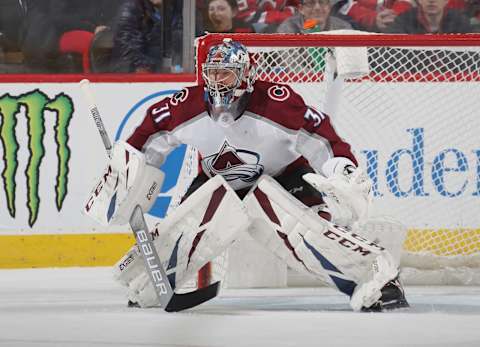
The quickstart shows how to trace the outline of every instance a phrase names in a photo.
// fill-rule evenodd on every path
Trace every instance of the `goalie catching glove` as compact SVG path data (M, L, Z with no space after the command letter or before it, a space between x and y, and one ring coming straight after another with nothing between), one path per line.
M135 206L139 205L145 213L149 211L156 199L164 179L164 175L162 171L146 163L145 155L127 143L125 142L117 142L114 146L109 164L93 189L84 207L84 213L101 224L106 225L116 225L127 224Z
M323 165L322 170L325 175L310 173L303 175L303 179L320 192L329 209L332 216L332 222L342 226L350 226L357 221L366 219L371 198L371 183L369 179L362 169L358 168L349 160L345 158L334 158L329 160Z

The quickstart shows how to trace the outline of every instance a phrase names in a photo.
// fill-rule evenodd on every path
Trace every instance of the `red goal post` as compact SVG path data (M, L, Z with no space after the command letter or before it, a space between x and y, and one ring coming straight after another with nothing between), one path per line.
M404 223L408 230L402 253L402 265L407 269L420 269L427 274L427 282L468 283L480 283L480 277L476 271L480 268L480 144L478 135L480 130L480 35L392 35L343 32L330 32L323 34L210 34L197 40L197 79L202 82L201 67L211 46L220 43L227 37L241 42L247 47L256 66L258 79L290 84L308 103L325 111L332 117L339 133L351 143L363 167L373 181L374 198L372 214L376 216L388 215ZM411 274L414 282L420 281L415 270Z
M479 47L480 34L419 35L383 34L360 33L350 34L354 31L339 31L343 34L333 34L338 31L330 31L320 34L218 34L209 34L197 40L197 81L202 81L201 70L201 65L205 60L211 46L221 43L224 38L232 38L241 42L252 50L253 59L258 63L258 59L262 59L262 55L254 52L261 52L262 47L272 50L294 50L302 47L319 48L352 47L400 48L451 47L459 48L472 47ZM406 71L402 73L392 74L389 78L409 81L420 80L442 80L479 79L478 71L463 72L457 76L447 71L443 73L419 73L413 74ZM301 77L310 74L306 71L299 71L282 77L274 76L285 83L298 82L309 82L319 79L313 75L311 80L306 81ZM269 79L264 70L260 70L258 78Z

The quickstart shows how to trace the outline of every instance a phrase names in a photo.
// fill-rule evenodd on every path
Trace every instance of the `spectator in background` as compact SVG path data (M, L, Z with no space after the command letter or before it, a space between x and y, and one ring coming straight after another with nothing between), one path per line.
M330 0L302 0L298 7L298 14L287 19L279 25L276 32L283 33L307 33L343 29L351 29L351 25L347 22L343 20L331 15L331 8L332 8Z
M80 55L87 55L89 44L95 32L103 30L107 21L104 9L112 8L112 0L70 0L66 1L46 0L25 0L27 11L22 39L22 49L26 62L34 72L78 72L82 71L81 65L77 67L77 62L72 61L67 53L77 54L81 60Z
M64 67L64 72L91 72L90 65L90 49L92 41L94 37L109 28L121 0L69 0L59 2L52 10L55 26L60 35L59 44L60 58L57 62Z
M119 1L111 0L75 0L57 1L53 0L52 2L51 13L52 21L58 32L62 33L74 30L81 30L93 33L104 30L111 20L110 16L112 15L110 11L111 8L118 6ZM39 1L46 1L44 0L36 0Z
M411 9L415 3L415 0L349 0L338 2L335 6L339 15L342 15L350 21L351 21L355 29L374 32L386 30L387 26L391 24L399 14L403 13Z
M165 32L165 47L171 52L169 56L167 52L167 61L171 58L171 72L175 73L179 73L183 72L183 52L184 28L183 21L183 6L184 4L182 0L168 0L164 2L165 18L165 27L168 28L168 32ZM203 14L206 7L206 4L204 0L195 0L195 27L194 29L196 37L204 35ZM188 44L193 46L193 37L192 41Z
M428 33L434 34L451 33L467 33L472 32L472 28L469 19L465 16L464 11L453 9L447 7L448 0L418 0L419 6L399 15L391 25L387 27L386 32L391 33L423 34Z
M208 21L206 21L206 32L229 33L254 32L253 26L234 17L238 14L237 0L208 0L207 5Z
M252 25L256 32L275 32L279 24L296 13L296 9L300 1L301 0L236 0L238 7L237 19L243 21Z
M23 23L26 12L26 4L21 0L1 0L0 5L0 51L6 52L11 51L20 51L20 39L22 23Z
M480 0L468 0L466 6L466 13L469 19L472 26L472 30L475 32L480 32Z
M52 62L58 54L58 42L59 36L53 26L50 14L51 4L52 0L26 0L27 11L22 30L20 42L26 65L35 72L51 72L52 66Z
M161 72L170 72L171 64L169 60L171 53L171 47L167 47L166 42L166 35L170 33L169 23L165 20L164 0L126 0L120 9L116 25L113 34L113 42L112 63L114 72L133 72L138 73Z
M102 0L104 3L102 16L104 19L104 25L95 30L93 38L89 47L90 72L95 73L107 73L112 71L111 61L113 46L113 28L115 25L118 13L124 0ZM108 7L104 5L108 2Z

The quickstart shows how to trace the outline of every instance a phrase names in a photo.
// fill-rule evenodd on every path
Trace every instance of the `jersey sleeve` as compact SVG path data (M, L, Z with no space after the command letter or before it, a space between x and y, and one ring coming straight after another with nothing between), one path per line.
M349 144L338 135L328 116L312 107L306 105L302 97L297 93L288 85L257 81L255 85L255 90L252 96L251 107L252 112L277 124L288 132L294 134L294 150L307 159L312 167L318 172L322 172L322 167L325 162L332 158L347 158L356 165L358 164Z
M304 124L298 132L296 146L297 151L303 155L308 160L310 164L317 172L322 173L323 164L330 159L335 158L347 158L358 167L358 163L351 150L351 146L339 136L334 128L328 115L316 110L312 107L307 107L303 116Z
M145 153L147 161L150 165L160 166L170 152L183 142L179 139L176 131L179 127L198 115L206 111L204 99L204 90L203 86L194 86L185 88L153 105L147 110L146 115L142 122L128 139L127 142L134 147Z
M167 155L176 147L180 144L171 131L175 126L175 122L172 110L172 98L168 97L153 105L148 109L144 118L140 125L134 131L132 135L128 138L127 142L140 151L145 153L147 161L150 165L160 166L164 161Z

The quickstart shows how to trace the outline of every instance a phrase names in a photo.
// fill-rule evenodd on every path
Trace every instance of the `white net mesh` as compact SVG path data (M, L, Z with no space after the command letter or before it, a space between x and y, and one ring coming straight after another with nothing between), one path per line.
M236 36L249 50L257 66L257 79L290 84L310 104L324 110L331 116L339 134L351 143L361 164L374 183L373 215L390 215L408 226L407 238L403 246L402 262L404 266L426 269L467 268L480 269L480 144L478 140L480 108L480 35L434 37L378 36L365 36L311 35L257 35ZM209 44L221 42L222 36L215 36L199 43L199 63ZM356 70L362 70L364 60L368 70L353 77Z

